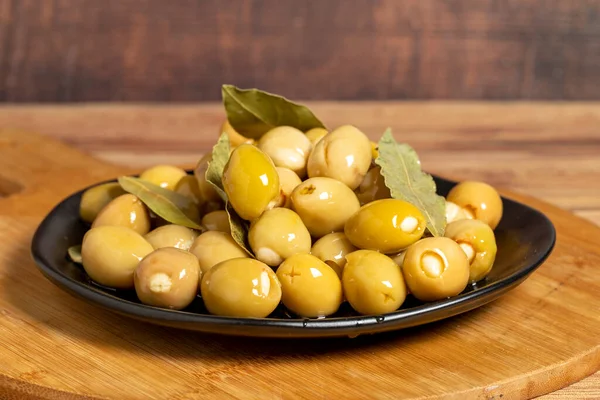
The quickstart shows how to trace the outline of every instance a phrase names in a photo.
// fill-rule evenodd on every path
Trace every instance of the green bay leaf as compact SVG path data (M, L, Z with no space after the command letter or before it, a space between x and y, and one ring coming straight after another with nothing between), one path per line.
M202 231L205 230L199 223L199 222L185 211L197 207L192 199L180 194L143 180L133 177L123 176L118 178L118 182L124 190L136 196L151 210L157 215L170 223L184 226Z
M210 183L215 189L224 202L228 200L222 183L222 179L225 166L228 162L231 148L228 135L226 133L222 133L214 147L213 147L211 159L208 164L208 167L205 174L206 181Z
M81 252L82 246L80 245L76 245L68 248L67 252L70 259L74 262L80 264L82 264L82 257Z
M433 236L443 236L446 224L445 211L445 199L436 193L436 186L432 176L422 171L418 156L414 149L406 144L396 142L389 127L378 142L379 155L374 162L381 167L381 174L383 175L385 184L390 190L392 198L400 199L409 202L417 207L426 219L426 227Z
M281 96L269 93L256 89L240 89L232 85L222 85L222 92L223 103L227 114L228 121L237 132L246 137L257 139L272 128L279 126L292 126L304 132L317 127L325 128L324 124L305 106L294 103Z
M231 205L227 203L225 208L228 216L230 226L231 234L235 242L247 252L250 256L254 257L254 256L249 245L248 238L249 225L247 221L243 220L235 211Z

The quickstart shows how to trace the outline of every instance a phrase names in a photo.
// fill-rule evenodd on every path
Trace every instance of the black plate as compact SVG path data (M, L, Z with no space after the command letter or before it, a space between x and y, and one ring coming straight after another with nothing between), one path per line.
M451 317L479 307L497 298L522 282L550 255L555 243L555 229L549 219L538 211L515 201L503 198L504 214L501 222L495 231L498 248L496 262L488 277L455 297L431 303L422 303L409 296L400 310L389 314L373 316L357 316L346 303L335 316L322 319L298 319L287 314L284 309L279 309L269 318L243 318L221 317L208 315L199 297L185 311L174 311L143 305L137 299L134 291L119 291L101 287L92 282L81 267L69 261L66 255L68 247L81 243L88 226L79 219L79 202L84 189L70 196L56 206L42 222L35 233L32 243L32 254L41 272L53 283L72 294L117 313L152 323L205 332L236 335L268 337L311 337L354 336L400 329L423 324ZM455 183L435 176L439 194L446 195Z

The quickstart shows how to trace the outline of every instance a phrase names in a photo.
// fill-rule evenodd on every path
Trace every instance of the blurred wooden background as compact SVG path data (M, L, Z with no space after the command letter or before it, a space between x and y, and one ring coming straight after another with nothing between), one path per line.
M0 102L138 101L196 101L219 100L221 83L231 83L244 87L257 87L298 99L520 99L585 100L600 99L600 0L327 0L177 0L0 0Z

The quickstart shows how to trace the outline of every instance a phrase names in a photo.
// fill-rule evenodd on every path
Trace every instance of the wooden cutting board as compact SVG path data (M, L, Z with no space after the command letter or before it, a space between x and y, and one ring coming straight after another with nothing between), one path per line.
M220 398L258 399L301 398L394 398L503 399L532 397L560 389L596 371L600 366L600 228L567 212L532 198L505 192L502 193L544 211L557 227L558 238L554 253L525 283L487 306L449 320L399 332L348 339L301 341L239 339L206 335L150 325L115 315L68 295L45 279L36 269L29 252L31 236L43 216L62 198L90 183L135 171L103 163L55 141L37 135L3 131L0 135L0 399L46 398L50 399L98 397L120 399L170 398L175 399Z

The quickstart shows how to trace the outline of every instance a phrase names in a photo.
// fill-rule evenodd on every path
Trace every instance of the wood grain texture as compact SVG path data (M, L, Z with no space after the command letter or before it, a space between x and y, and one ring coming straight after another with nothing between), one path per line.
M572 1L550 0L356 0L350 4L343 0L239 0L231 3L214 0L104 0L0 0L0 102L97 101L191 101L219 99L221 82L260 88L300 99L600 99L600 0Z
M24 188L21 193L0 199L0 243L16 243L8 252L0 250L0 360L12 360L0 363L0 398L25 398L24 394L63 399L55 390L112 395L127 386L129 398L148 396L178 398L222 397L253 398L281 398L285 394L303 397L326 393L342 398L358 396L356 382L373 397L385 397L393 387L409 396L439 395L450 384L458 390L454 398L523 398L555 390L597 369L600 364L599 283L594 272L600 259L599 229L539 201L513 194L547 213L559 229L558 245L551 259L523 285L494 303L456 319L397 334L346 341L286 344L281 342L261 341L248 343L152 327L112 315L75 300L42 278L28 258L28 240L41 215L65 194L88 183L119 174L119 168L100 163L56 143L43 145L41 154L35 157L37 136L14 131L0 139L0 176ZM505 189L535 195L598 221L600 206L597 201L600 137L594 130L600 116L598 104L520 104L372 103L350 104L318 103L310 105L329 126L352 122L375 138L388 125L417 148L427 169L456 179L478 177ZM128 165L132 172L161 160L189 166L212 144L223 115L220 106L96 106L70 107L0 107L0 128L31 129L62 139L98 157ZM543 398L600 398L599 374ZM49 367L65 357L72 361L72 370L64 371ZM90 162L88 179L76 165ZM507 370L518 372L509 380L501 378ZM8 157L16 151L29 157ZM402 368L388 368L402 359ZM34 198L39 207L25 206ZM36 189L45 191L43 196L35 196ZM398 389L398 382L412 382ZM21 292L31 294L23 302ZM576 361L566 362L576 352Z

